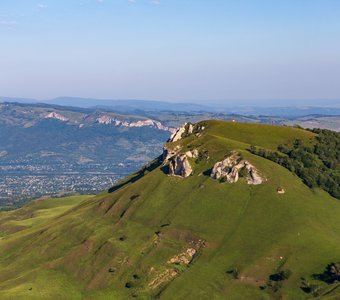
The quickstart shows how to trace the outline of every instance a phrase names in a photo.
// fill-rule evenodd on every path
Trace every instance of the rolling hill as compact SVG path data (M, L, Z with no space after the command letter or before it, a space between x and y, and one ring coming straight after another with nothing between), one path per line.
M340 284L335 278L336 263L340 261L340 202L321 189L311 189L296 175L277 163L250 152L249 148L253 146L275 152L279 145L289 145L298 140L310 146L315 143L317 134L297 128L218 121L204 121L194 125L188 124L176 132L165 146L163 155L108 190L94 197L55 199L34 202L16 211L0 213L0 299L7 299L262 299L340 299Z

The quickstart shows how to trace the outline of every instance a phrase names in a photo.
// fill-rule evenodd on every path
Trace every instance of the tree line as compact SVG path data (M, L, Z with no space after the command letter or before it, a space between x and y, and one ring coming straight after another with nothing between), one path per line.
M316 187L322 188L335 198L340 199L340 133L329 130L321 129L309 130L317 134L314 143L306 143L299 139L297 139L291 144L279 145L276 152L267 149L259 148L253 145L250 146L250 152L275 162L293 172L302 179L305 184L311 188Z

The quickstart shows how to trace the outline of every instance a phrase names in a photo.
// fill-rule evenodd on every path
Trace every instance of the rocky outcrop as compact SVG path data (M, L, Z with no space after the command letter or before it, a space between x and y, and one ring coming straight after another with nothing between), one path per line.
M173 134L176 130L176 128L169 127L165 126L159 122L157 121L153 121L155 127L159 129L159 130L168 131L172 133Z
M192 158L197 158L199 154L198 150L196 149L195 149L191 151L188 151L185 153L187 157Z
M174 149L170 150L172 149L167 149L165 146L163 149L163 165L167 163L169 160L171 158L177 154L181 149L182 147L179 145L177 145Z
M202 136L202 132L205 130L205 126L201 125L198 125L195 129L195 133L196 137L200 137Z
M262 184L266 179L260 175L257 169L252 165L249 162L245 161L244 160L245 167L248 172L249 172L249 176L246 176L246 179L248 184L257 185Z
M171 136L168 142L175 142L183 138L182 137L182 136L185 132L185 126L181 126L183 127L178 128Z
M263 183L265 180L265 178L261 176L257 169L247 161L242 158L239 153L234 152L228 157L222 161L215 164L212 170L211 177L215 179L225 179L229 183L233 183L238 181L240 174L245 177L248 184L257 185Z
M180 127L176 130L174 132L171 136L168 142L175 142L180 140L185 136L192 134L194 130L194 128L193 124L189 123L185 123L182 127Z
M188 122L186 130L187 134L192 134L193 132L194 127L193 124L189 123Z
M120 120L116 118L112 117L108 115L103 115L96 119L96 122L99 124L108 125L112 125L126 127L152 127L156 128L160 130L167 131L174 133L176 129L169 127L163 125L159 122L151 119L139 120L131 122Z
M196 253L197 253L196 249L192 248L188 248L186 251L169 259L168 263L172 264L183 265L189 265L193 259Z
M168 141L169 143L174 142L176 142L189 135L194 134L195 134L196 137L201 137L202 135L202 131L205 130L205 126L196 124L196 125L191 124L193 123L186 123L182 126L175 130Z
M55 112L53 112L49 113L49 114L45 116L45 119L49 118L51 119L55 119L65 122L69 121L68 120L67 118Z
M156 288L165 283L170 281L180 273L175 269L166 269L166 270L159 274L148 284L149 288L155 289Z
M155 126L156 128L154 121L150 119L146 119L148 120L139 120L135 122L127 123L127 126L130 127L151 127Z
M193 172L192 168L190 164L186 155L185 154L181 154L179 155L175 155L177 156L171 158L169 166L169 175L174 176L186 177L190 176Z
M277 188L277 193L280 194L285 194L285 192L284 188L280 187Z
M116 120L115 119L110 117L111 116L104 115L96 119L96 122L100 124L106 125L113 124L118 125Z

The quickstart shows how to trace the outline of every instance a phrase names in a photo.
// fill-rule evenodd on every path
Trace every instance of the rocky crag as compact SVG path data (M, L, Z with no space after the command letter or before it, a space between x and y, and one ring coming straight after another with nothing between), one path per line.
M172 143L176 143L186 137L193 134L198 138L202 136L202 132L205 128L201 124L201 126L194 125L190 123L186 123L175 131L169 140L167 146L164 147L163 156L163 165L169 164L169 176L179 176L185 178L193 174L193 168L190 163L189 158L198 158L200 154L197 148L181 154L182 146L178 144L173 148L169 147ZM244 177L247 183L251 185L259 185L266 181L265 177L261 175L257 168L248 161L242 158L241 154L235 151L234 151L223 160L216 162L213 167L211 173L211 178L216 179L230 183L234 183L238 181L240 177Z
M234 152L222 161L216 163L213 168L210 176L214 179L222 179L229 183L234 183L238 181L241 176L245 177L248 184L257 185L263 183L266 179L262 176L260 174L258 170L238 153Z

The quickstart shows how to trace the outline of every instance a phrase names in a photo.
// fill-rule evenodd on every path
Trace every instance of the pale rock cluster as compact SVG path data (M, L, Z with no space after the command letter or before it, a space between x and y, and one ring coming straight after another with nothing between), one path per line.
M182 139L184 134L189 135L193 133L194 128L193 124L189 123L185 123L185 124L174 131L170 138L168 142L176 142Z
M283 188L279 187L277 189L277 193L280 194L285 194L285 190Z
M175 142L183 138L182 137L182 136L185 132L185 126L181 126L183 127L178 128L171 136L169 140L169 142Z
M165 147L163 149L163 164L166 164L169 160L171 158L177 154L181 149L182 147L179 145L177 145L174 149L170 150Z
M243 169L246 173L246 180L248 184L258 185L264 182L265 178L261 176L256 168L247 161L242 158L238 153L234 152L230 156L226 158L222 161L216 163L212 170L211 177L215 179L219 179L224 178L229 183L234 183L238 181L239 177L239 172Z
M45 119L51 118L49 119L55 119L65 122L69 121L68 120L67 118L55 112L53 112L49 113L49 114L45 116Z
M188 248L186 251L169 259L168 263L180 265L180 264L185 265L189 265L193 259L196 253L197 253L196 249L192 248Z
M196 149L195 149L191 151L188 151L185 153L187 157L192 158L197 158L199 154L198 150Z
M202 131L206 130L205 129L205 126L201 125L197 127L197 130L196 137L201 137L202 135Z
M173 157L171 158L169 166L169 175L174 176L178 176L186 178L187 177L193 174L193 170L186 155L184 154L180 154Z
M116 119L109 117L111 116L104 115L96 119L96 121L97 123L106 125L113 124L118 125L118 123Z
M170 281L178 275L180 273L175 269L166 269L166 270L156 276L148 285L150 288L154 289L165 283ZM152 268L151 271L152 273L154 270L154 268Z
M154 127L160 130L167 131L174 133L175 129L170 127L165 126L159 122L151 119L141 120L136 121L132 122L124 121L118 119L107 115L102 115L102 116L96 119L96 122L100 124L106 125L110 125L112 124L116 126L129 127Z

